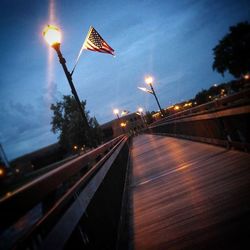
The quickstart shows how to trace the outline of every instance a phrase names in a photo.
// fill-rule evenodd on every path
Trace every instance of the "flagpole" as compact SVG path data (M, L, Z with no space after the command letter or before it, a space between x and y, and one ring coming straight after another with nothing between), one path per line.
M75 88L73 82L72 77L70 73L67 68L66 64L66 60L65 59L62 55L61 51L60 50L60 44L58 43L52 46L55 50L56 51L60 62L62 66L69 84L71 89L71 91L75 99L79 109L80 113L82 117L82 119L87 129L90 130L90 127L84 111L82 105Z
M81 48L81 49L78 56L74 66L70 74L72 76L77 65L80 57L84 49L85 48ZM84 46L84 45L83 44L83 46Z
M87 39L88 38L92 28L92 27L91 25L87 35L81 48L79 53L75 64L72 71L71 71L70 75L72 76L76 67L76 66L78 63L80 57L82 53L85 48L85 43Z

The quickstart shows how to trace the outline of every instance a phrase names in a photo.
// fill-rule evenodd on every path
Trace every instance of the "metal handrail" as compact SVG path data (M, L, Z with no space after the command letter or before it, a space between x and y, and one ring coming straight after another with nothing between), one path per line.
M79 172L83 168L91 162L101 155L105 153L123 140L124 136L120 136L85 154L80 156L76 159L72 160L53 170L47 173L28 183L22 187L7 195L0 200L0 206L1 228L3 229L12 224L16 221L23 215L44 199L47 195L55 190L63 183Z

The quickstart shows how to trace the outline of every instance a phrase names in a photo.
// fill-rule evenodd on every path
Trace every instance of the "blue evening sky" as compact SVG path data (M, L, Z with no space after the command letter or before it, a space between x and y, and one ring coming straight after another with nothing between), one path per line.
M211 50L227 32L229 27L241 21L249 21L250 13L249 1L245 0L234 1L190 0L139 0L135 1L105 0L86 1L74 0L2 0L0 4L1 27L0 51L1 49L0 66L0 142L5 150L8 158L12 159L16 157L48 145L57 141L57 135L52 134L50 125L51 117L50 104L60 99L64 95L71 94L70 89L54 51L46 45L41 34L45 24L52 23L58 25L63 33L61 49L70 70L72 69L79 50L90 26L93 25L106 41L115 49L116 57L105 54L84 51L73 76L73 80L80 99L87 100L87 108L90 112L91 116L95 116L101 124L114 118L112 113L113 107L133 112L140 106L149 111L157 110L157 105L152 96L137 89L138 86L144 86L144 77L150 73L155 79L155 88L162 106L166 107L177 102L191 98L199 91L209 87L215 83L220 83L232 78L228 75L224 78L212 70L213 55Z

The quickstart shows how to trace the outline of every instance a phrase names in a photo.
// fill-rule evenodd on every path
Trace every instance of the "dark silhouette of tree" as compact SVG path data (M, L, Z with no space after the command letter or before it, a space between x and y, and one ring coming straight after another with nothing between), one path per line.
M81 147L94 147L101 143L102 135L101 130L97 121L95 117L89 117L89 112L85 110L86 101L82 102L81 103L90 127L90 129L87 129L82 119L81 114L79 110L76 102L73 96L67 95L63 96L63 100L51 105L51 110L53 111L52 122L51 120L52 129L51 129L53 133L59 133L59 142L62 147L68 151L72 151L74 146Z
M210 101L209 98L208 92L207 90L203 90L199 92L198 92L195 97L195 101L196 101L198 105L205 103L209 101Z
M219 43L213 50L214 56L213 69L222 74L223 75L227 71L237 78L245 74L249 73L250 69L250 24L247 22L241 22L235 26L231 26L229 29L230 31L223 39L219 41Z
M153 112L152 113L148 111L146 111L145 116L144 115L147 124L151 124L154 120L152 116Z

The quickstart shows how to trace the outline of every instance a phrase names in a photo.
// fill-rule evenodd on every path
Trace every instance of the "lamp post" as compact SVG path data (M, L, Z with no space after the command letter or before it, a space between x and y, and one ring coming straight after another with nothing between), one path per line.
M59 60L62 66L67 79L71 89L71 91L76 101L83 120L83 121L88 129L89 129L89 125L82 106L79 98L73 83L72 76L68 70L66 65L66 61L62 54L60 50L61 40L61 33L59 29L55 26L49 25L45 27L43 31L43 35L47 43L53 48L54 48L57 53Z
M119 109L114 109L113 112L117 117L117 118L120 122L119 112Z
M119 126L122 128L122 132L125 133L124 127L126 127L122 125L123 123L120 118L119 113L119 109L114 109L113 112L117 117Z
M152 85L153 79L151 76L149 76L145 78L146 85L147 84L150 86L151 90L151 92L147 91L149 93L153 94L155 98L159 108L162 116L164 116L164 113L161 107L158 99L154 89Z
M145 118L143 112L143 108L139 107L141 108L138 108L137 114L139 114L141 118L142 122L146 128L147 126L147 122L146 124Z

